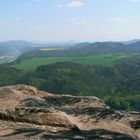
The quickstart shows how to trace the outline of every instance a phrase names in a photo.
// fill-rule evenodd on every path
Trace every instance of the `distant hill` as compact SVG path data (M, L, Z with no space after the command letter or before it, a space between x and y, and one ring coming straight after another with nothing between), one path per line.
M121 42L121 43L126 44L126 45L135 43L140 42L140 39L132 39L134 40L126 41Z
M138 42L132 43L127 45L122 43L114 42L101 42L89 43L82 45L84 44L78 44L76 45L71 49L68 51L72 51L78 54L88 55L96 53L118 53L129 52L127 53L136 52L140 52L140 41Z
M17 41L10 41L0 42L0 50L5 50L5 54L11 52L9 53L13 53L16 52L21 53L27 49L34 46L33 45L31 42L30 42L19 40Z
M33 45L33 43L27 41L21 40L14 40L16 41L12 40L14 41L8 41L0 42L0 47L4 46L11 47L28 47Z
M59 44L55 43L47 44L41 44L33 43L25 41L20 40L18 41L12 41L0 42L0 62L2 61L3 63L2 59L5 58L5 55L13 59L9 59L12 60L16 58L21 55L21 59L24 58L40 57L53 56L87 56L95 54L110 53L139 53L140 51L140 41L129 41L132 43L128 43L110 42L98 42L92 43L86 42L75 44L65 43ZM43 51L39 48L64 48L62 49L46 51Z
M23 53L29 50L30 50L30 48L34 45L30 42L24 41L18 40L20 41L10 41L0 42L0 63L2 63L9 62L14 60Z
M126 42L128 43L112 42L98 42L92 43L88 42L84 42L76 44L72 43L50 43L46 44L38 43L33 43L26 41L20 40L10 41L0 42L0 54L5 54L10 52L17 54L23 54L23 52L25 56L32 57L52 56L71 56L84 55L88 55L100 53L117 53L128 52L126 53L140 52L140 41L138 40L134 40ZM56 47L56 48L60 47L64 48L63 50L41 51L40 48L48 48L51 47ZM32 51L28 52L29 48L34 48ZM26 52L28 53L25 53Z
M43 51L38 48L37 48L32 51L28 52L21 56L24 58L38 57L55 56L87 56L95 54L110 53L139 53L140 51L140 42L133 43L131 44L127 44L127 45L122 43L114 42L97 42L93 43L83 43L77 44L72 47L63 49L64 50L57 50L47 51Z

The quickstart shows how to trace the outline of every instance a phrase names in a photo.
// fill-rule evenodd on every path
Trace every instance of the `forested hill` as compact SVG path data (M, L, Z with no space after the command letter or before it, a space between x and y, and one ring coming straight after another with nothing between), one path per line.
M39 57L52 56L84 56L96 54L111 53L136 53L140 52L140 43L138 40L138 42L127 44L116 42L105 42L87 43L82 43L74 45L73 47L61 49L57 50L43 51L39 48L37 48L29 52L25 53L20 57L23 58Z
M99 97L105 100L111 107L119 109L140 110L140 81L140 56L136 54L136 56L128 58L122 59L114 65L110 67L98 65L91 65L87 66L71 62L61 62L48 65L40 66L34 71L26 72L22 70L18 70L10 65L1 65L0 70L0 86L10 85L17 84L25 84L34 86L41 90L42 90L54 93L59 93L85 96L86 95L91 95Z

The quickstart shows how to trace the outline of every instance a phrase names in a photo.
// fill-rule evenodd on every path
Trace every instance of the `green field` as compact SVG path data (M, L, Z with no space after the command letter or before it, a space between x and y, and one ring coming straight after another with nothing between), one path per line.
M114 64L116 60L118 60L122 58L128 57L131 55L129 54L121 53L117 53L115 54L100 54L91 56L87 56L79 57L81 56L73 57L43 57L28 59L22 61L18 64L14 65L14 67L27 71L30 71L34 70L39 66L43 65L50 64L58 62L62 62L67 61L75 62L80 64L89 65L99 65L110 66Z

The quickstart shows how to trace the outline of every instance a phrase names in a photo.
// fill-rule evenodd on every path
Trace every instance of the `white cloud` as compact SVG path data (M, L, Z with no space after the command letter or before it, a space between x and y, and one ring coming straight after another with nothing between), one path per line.
M116 18L111 18L112 23L113 22L120 23L128 22L129 20L125 18L115 17Z
M80 25L84 25L86 23L78 21L77 21L73 24Z
M67 7L80 7L84 5L84 3L78 0L74 1L73 1L64 5Z
M81 7L85 4L81 1L79 0L75 0L69 3L63 4L59 4L55 6L59 7L62 7L75 8Z
M135 2L139 2L139 0L130 0L128 1Z

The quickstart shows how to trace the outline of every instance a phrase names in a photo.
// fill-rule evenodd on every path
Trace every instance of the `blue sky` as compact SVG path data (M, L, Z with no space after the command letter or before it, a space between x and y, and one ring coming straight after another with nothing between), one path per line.
M96 41L123 40L136 39L140 38L140 0L0 0L0 41L7 40L17 40L40 41L67 41L71 40L80 41Z

